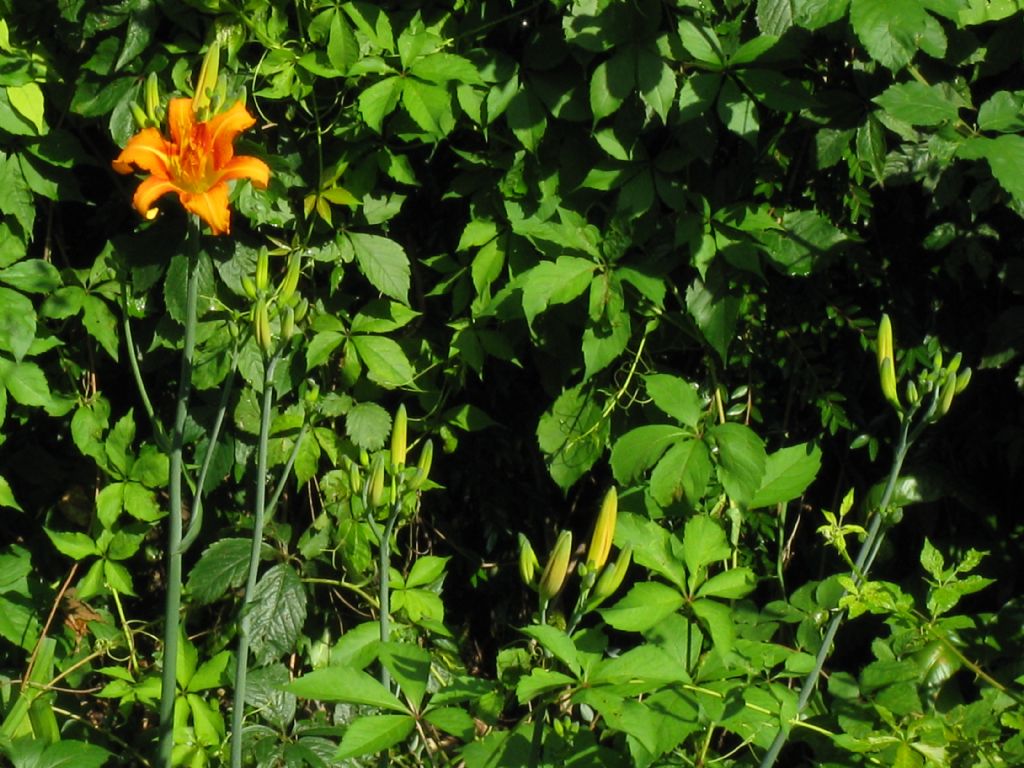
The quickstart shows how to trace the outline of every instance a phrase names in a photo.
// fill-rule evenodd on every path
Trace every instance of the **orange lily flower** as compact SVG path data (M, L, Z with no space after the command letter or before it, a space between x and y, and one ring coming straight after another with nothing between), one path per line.
M131 173L135 167L150 174L139 186L134 194L133 203L140 214L150 220L157 214L152 208L156 200L167 193L176 192L183 206L206 222L214 235L230 233L230 215L227 181L248 177L258 187L265 188L269 180L269 167L260 159L249 156L235 156L233 142L237 135L256 123L240 100L229 109L206 121L196 121L191 99L179 98L170 100L168 107L168 121L171 138L167 139L155 128L146 128L131 138L121 153L113 162L114 169L121 174Z

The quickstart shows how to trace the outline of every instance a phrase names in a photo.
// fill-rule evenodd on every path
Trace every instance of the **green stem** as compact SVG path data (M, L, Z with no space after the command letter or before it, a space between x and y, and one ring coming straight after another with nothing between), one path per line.
M920 430L933 410L932 408L911 436L910 428L914 412L906 413L901 422L899 435L887 483L877 509L854 564L853 575L854 583L859 585L865 580L881 541L882 522L885 517L885 511L891 501L907 452L913 441L920 434ZM845 615L845 611L836 609L828 626L811 670L803 682L798 699L795 716L800 716L816 686L824 664L829 654L839 627ZM760 768L772 768L788 736L788 729L781 728L760 764Z
M190 217L187 240L188 277L183 347L174 421L169 454L169 495L167 588L165 606L165 624L159 736L158 762L170 768L174 743L174 725L173 720L176 691L176 668L180 615L182 580L182 480L183 470L182 449L192 371L192 360L195 346L198 282L199 225L195 217Z
M379 586L380 622L380 639L382 643L388 642L390 635L390 540L399 515L401 511L401 501L397 500L394 505L388 519L381 539L379 563L380 573ZM380 682L391 691L391 680L390 673L382 663L380 675Z
M235 347L232 362L231 371L222 389L220 400L201 469L197 479L193 496L192 515L188 528L183 537L179 548L181 555L185 553L195 541L201 530L203 518L203 498L205 482L215 451L220 432L225 416L237 369L238 347Z
M156 442L159 448L169 454L170 450L163 428L156 416L143 379L140 371L137 351L134 342L127 305L127 297L123 296L122 308L123 316L123 329L129 358L130 366L144 409L152 425Z
M296 439L271 498L266 507L266 515L268 518L272 517L276 509L277 504L283 492L303 441L309 429L309 424L305 423Z
M257 451L256 485L254 517L247 582L242 604L239 628L234 697L232 714L231 759L231 768L242 768L242 726L246 690L248 658L250 639L250 622L249 607L256 586L265 517L267 460L269 435L273 397L273 376L280 354L275 354L265 365L263 383L263 395L260 430Z

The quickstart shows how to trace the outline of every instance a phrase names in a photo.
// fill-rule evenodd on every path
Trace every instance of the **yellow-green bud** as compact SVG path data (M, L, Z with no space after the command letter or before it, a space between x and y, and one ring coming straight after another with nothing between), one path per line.
M937 416L945 416L949 411L957 389L957 377L953 375L948 375L941 393L941 398L937 412Z
M288 302L295 293L300 275L301 260L297 252L293 252L289 255L286 273L281 283L279 297L282 302Z
M610 565L605 568L598 579L588 603L588 608L592 608L612 595L621 585L631 562L632 554L632 547L627 547L620 554L614 565Z
M906 391L906 397L909 404L914 405L919 401L919 394L917 386L913 379L907 380Z
M212 94L216 88L219 76L219 42L215 40L210 44L202 63L192 102L193 111L199 120L205 120L209 114Z
M269 283L269 255L266 248L261 248L257 256L256 275L256 280L255 280L257 291L264 292L268 289Z
M952 359L947 369L948 373L954 376L958 371L962 361L962 353L957 352Z
M158 78L156 72L152 72L148 75L144 89L144 98L145 114L151 126L158 126L161 121L161 108Z
M941 349L934 354L932 364L933 369L936 370L940 369L942 367L943 359L943 354Z
M309 308L309 303L306 299L302 298L295 302L295 318L296 322L301 322L307 315Z
M141 107L133 101L129 105L134 120L139 130L143 129L150 126L148 117Z
M254 334L257 343L264 353L270 353L272 346L272 339L267 305L264 299L262 297L257 298L253 310Z
M257 294L255 283L248 275L243 275L241 278L241 284L247 297L254 300Z
M959 394L965 390L971 380L972 372L970 368L967 368L959 373L956 378L956 394Z
M295 326L294 309L290 307L285 307L282 312L281 319L281 337L283 341L288 341L293 335Z
M541 600L548 602L558 594L563 586L567 575L572 546L572 534L570 530L565 530L560 533L541 577L538 589Z
M385 469L383 456L379 455L374 463L368 491L368 501L371 508L378 508L383 504L385 496Z
M596 521L587 557L587 567L595 571L600 570L606 562L610 552L615 531L617 516L617 493L614 486L609 489L604 498Z
M349 479L350 489L352 494L359 494L362 489L362 476L360 472L359 467L356 463L351 462L349 466Z
M876 349L879 372L885 359L894 357L893 336L891 321L887 314L883 314L880 321L876 342Z
M414 491L418 490L423 486L427 479L431 468L433 453L433 445L432 441L428 439L424 444L420 452L416 472L406 485L409 489Z
M395 472L400 472L405 465L407 449L407 416L404 404L400 404L396 413L393 425L391 440L391 459L392 467Z
M519 556L518 560L519 574L521 579L525 585L531 588L536 588L536 573L540 568L539 562L529 540L523 533L518 534L519 548Z
M892 357L886 357L881 364L880 376L882 392L884 396L898 411L901 407L898 396L893 359Z

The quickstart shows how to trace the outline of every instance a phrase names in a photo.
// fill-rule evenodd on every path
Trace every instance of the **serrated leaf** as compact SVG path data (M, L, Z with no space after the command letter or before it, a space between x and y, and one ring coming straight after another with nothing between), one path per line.
M299 636L306 617L306 592L298 575L290 565L282 562L268 570L258 582L252 596L249 615L251 647L258 664L265 664L292 650Z
M682 564L672 551L671 544L671 536L668 531L653 521L625 511L620 511L617 522L614 541L619 548L632 547L634 562L664 577L681 589L685 589L685 572Z
M601 409L582 385L564 391L539 421L537 429L538 443L546 455L549 471L553 479L563 490L567 489L591 468L604 451L609 425L602 415Z
M1005 190L1018 200L1024 200L1024 136L1007 134L995 138L977 137L971 138L962 143L957 150L957 156L967 159L985 159L988 163L993 176Z
M616 440L612 447L610 461L614 477L618 483L628 484L656 463L667 448L679 440L688 436L677 425L646 425L633 429Z
M566 665L577 678L582 674L582 668L576 647L571 638L562 630L550 625L531 625L520 630L526 635L536 640L556 658Z
M0 281L19 290L24 292L48 294L58 289L62 283L60 274L52 264L41 259L26 259L0 270Z
M614 605L598 611L607 623L614 628L622 631L641 632L651 628L676 611L683 605L684 598L677 590L657 582L641 582L634 585L624 597Z
M296 679L286 686L286 690L301 698L306 698L324 702L346 703L364 705L403 713L407 711L404 705L378 681L365 672L345 666L330 666L309 673Z
M415 719L408 715L377 715L361 717L350 725L346 730L339 748L334 757L337 761L368 754L378 754L401 742L409 736L415 725Z
M333 67L344 75L349 69L357 60L359 56L358 43L347 20L340 9L336 9L333 14L327 44L327 53L328 59Z
M714 426L708 430L719 449L719 460L718 475L727 494L739 504L748 505L762 482L764 475L767 458L763 442L753 431L744 425L733 423L726 423Z
M625 100L636 87L636 76L633 51L631 48L617 53L596 67L591 78L589 90L591 111L595 122L616 112Z
M390 76L368 87L359 95L358 102L361 115L365 123L378 133L382 132L382 126L384 118L393 112L397 106L402 93L402 79L397 76Z
M797 498L813 482L820 468L821 460L821 450L815 445L805 443L780 449L767 457L760 487L750 500L749 504L750 508L767 507Z
M405 353L397 342L385 336L369 335L356 335L349 340L366 366L368 378L386 388L393 388L406 386L412 383L415 372Z
M724 655L730 653L735 643L736 629L731 609L728 605L705 599L696 599L691 604L691 608L710 634L712 645L717 652Z
M637 50L636 73L636 83L640 93L641 100L660 117L663 123L667 123L669 113L674 103L677 84L675 72L663 58L654 46L640 46Z
M667 374L651 374L643 377L647 391L655 406L684 425L696 427L703 412L703 403L694 385L678 377Z
M31 300L19 292L0 286L0 349L10 352L16 361L20 361L28 351L34 341L37 325L35 309Z
M402 692L409 700L413 709L419 711L426 691L431 669L431 660L429 652L425 649L408 643L401 643L393 641L379 645L379 656L382 663L398 684Z
M597 265L586 259L570 256L560 256L554 261L544 261L526 272L520 278L523 309L527 322L531 326L535 317L552 305L568 303L582 294L590 285L592 275Z
M81 560L89 556L98 555L99 551L93 539L81 532L72 532L54 531L44 527L44 531L56 548L63 554L76 560Z
M944 52L945 39L940 26L925 10L925 6L916 0L851 0L850 21L854 31L870 56L891 70L895 71L907 65L922 46L922 40L928 34L941 36L942 48Z
M754 589L757 580L752 570L745 567L736 567L713 576L703 583L697 591L697 597L714 597L724 599L738 599L746 596Z
M407 304L410 281L410 273L409 260L402 246L393 240L376 235L351 232L347 235L361 272L369 280L371 284L385 295Z
M250 558L251 540L239 538L225 538L215 542L206 549L188 574L187 589L194 600L200 604L208 604L214 602L230 589L237 589L245 583Z
M530 673L520 678L516 686L516 695L519 702L523 705L536 697L554 691L561 690L573 685L577 682L574 678L559 672L538 667L533 669Z
M931 126L953 121L958 118L959 109L969 105L947 84L928 85L916 81L894 84L872 100L895 118L913 125Z
M676 443L663 456L651 474L650 481L650 490L652 498L662 507L667 506L680 498L684 498L690 507L695 507L703 495L712 472L712 466L707 445L701 439L688 439Z
M708 565L728 558L732 552L723 529L717 521L704 514L698 514L688 520L684 528L682 552L686 568L690 575L690 589L696 588L696 578Z
M391 416L385 409L375 403L368 402L358 404L352 407L346 415L346 433L356 446L369 451L373 451L382 447L388 439L391 429Z

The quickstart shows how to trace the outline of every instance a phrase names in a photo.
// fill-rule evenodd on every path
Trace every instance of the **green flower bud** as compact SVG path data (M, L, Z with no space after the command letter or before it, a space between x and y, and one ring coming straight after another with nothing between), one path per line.
M598 579L588 603L588 609L592 609L612 595L621 585L631 562L632 554L632 547L627 547L620 554L614 565L610 565L605 568Z
M255 299L257 294L255 283L253 281L248 275L243 275L241 278L241 284L246 295L250 299Z
M519 550L518 564L520 577L524 584L531 588L536 588L536 573L540 568L539 562L529 540L523 533L518 534Z
M385 498L385 468L383 455L379 455L374 463L372 472L370 477L368 495L368 502L371 508L378 508L382 506Z
M261 248L257 256L256 275L256 280L255 280L257 291L262 292L267 291L269 284L269 255L266 248Z
M301 260L297 252L293 252L289 255L286 273L281 284L279 294L279 299L283 302L288 302L295 294L300 274Z
M949 374L954 375L958 372L962 361L962 354L959 352L957 352L952 359L947 369Z
M219 77L219 42L215 40L208 49L202 63L192 102L193 111L199 120L205 121L210 114L211 96L216 88Z
M394 420L391 438L391 461L393 470L397 473L401 471L405 464L407 449L407 416L404 404L401 404L398 409Z
M560 533L541 577L538 589L541 600L546 603L552 599L562 590L567 574L572 548L572 534L570 530L565 530Z
M141 130L149 126L149 120L147 115L139 105L133 101L129 105L132 115L138 129Z
M145 115L148 121L148 125L155 127L160 125L162 120L158 78L155 71L149 74L146 81L144 89L144 97Z
M957 389L957 377L953 375L949 375L945 382L941 393L941 397L937 412L938 417L946 415L949 411Z
M268 309L264 298L257 298L253 308L254 335L257 343L264 353L270 353L273 343L270 326Z
M428 439L424 444L419 456L416 472L408 482L407 487L411 490L415 491L420 489L424 484L428 478L431 467L433 454L433 445L432 441Z
M879 370L880 372L885 359L890 359L894 358L893 335L891 321L887 314L883 314L880 321L876 341L876 350Z
M294 309L290 307L285 307L282 312L281 321L281 337L283 341L287 341L293 336L295 324L294 313Z
M595 571L600 570L606 562L611 549L617 518L617 494L614 485L607 492L602 503L595 525L587 557L587 567Z
M907 381L906 390L906 397L909 404L914 406L919 400L919 393L915 381L911 379Z
M896 380L893 361L893 357L886 357L881 364L880 376L882 392L884 396L897 410L901 410L901 406L898 397Z
M959 394L965 390L971 380L972 372L970 368L967 368L959 373L956 378L956 394Z

